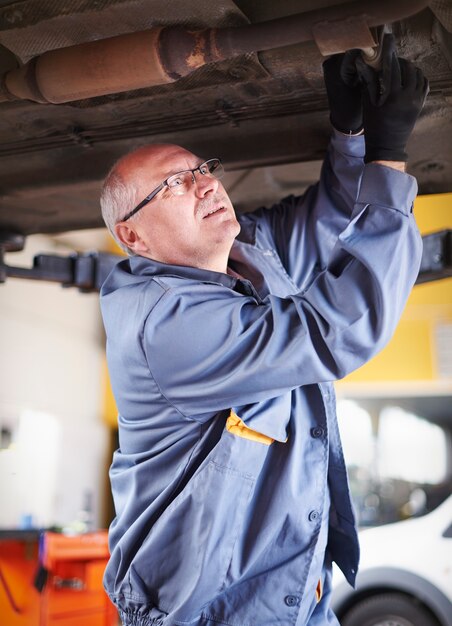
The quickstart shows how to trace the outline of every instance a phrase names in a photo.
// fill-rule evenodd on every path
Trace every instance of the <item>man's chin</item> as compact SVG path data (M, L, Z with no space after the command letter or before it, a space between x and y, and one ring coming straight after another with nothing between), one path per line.
M231 219L230 225L232 236L233 236L233 240L238 236L241 230L241 226L234 215L234 219Z
M217 237L215 237L215 246L222 246L226 250L228 255L236 238L240 232L241 226L236 219L231 219L223 222L223 227Z

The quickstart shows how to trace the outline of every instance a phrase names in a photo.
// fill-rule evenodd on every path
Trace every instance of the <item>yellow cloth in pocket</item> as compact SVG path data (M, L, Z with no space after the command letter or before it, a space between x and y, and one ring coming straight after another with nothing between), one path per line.
M320 579L319 580L316 589L316 599L317 603L319 603L322 597L322 583Z
M232 411L226 422L226 428L228 432L237 436L269 446L274 442L274 439L263 434L248 428L244 422Z

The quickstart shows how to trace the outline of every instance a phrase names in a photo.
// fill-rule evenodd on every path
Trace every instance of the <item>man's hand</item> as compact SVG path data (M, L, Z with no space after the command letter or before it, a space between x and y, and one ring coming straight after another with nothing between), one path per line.
M363 118L366 149L364 162L368 163L372 161L407 162L406 144L424 104L428 91L428 82L420 70L409 61L397 57L393 37L386 35L383 42L382 69L377 71L365 64L361 57L356 57L356 67L363 86Z
M355 63L357 56L361 53L357 50L351 50L344 54L337 54L327 59L323 64L324 79L329 103L331 123L336 130L346 134L355 134L362 130L363 122L361 86L359 80Z

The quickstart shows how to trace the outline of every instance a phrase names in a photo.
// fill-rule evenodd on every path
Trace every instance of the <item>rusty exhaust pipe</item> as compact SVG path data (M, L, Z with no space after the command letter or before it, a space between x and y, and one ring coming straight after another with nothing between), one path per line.
M370 28L397 21L413 15L428 6L428 0L378 0L355 1L344 4L241 27L192 31L176 27L165 27L127 34L50 51L36 57L20 68L10 70L1 80L0 99L6 100L25 99L43 103L57 104L173 82L206 64L227 59L247 53L266 50L314 40L323 56L355 48L369 49L376 46Z

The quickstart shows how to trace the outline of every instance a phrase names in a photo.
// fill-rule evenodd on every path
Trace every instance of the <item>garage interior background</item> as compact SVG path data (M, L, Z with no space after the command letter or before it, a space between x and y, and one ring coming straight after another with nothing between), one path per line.
M27 237L25 251L7 254L7 264L30 266L36 252L68 254L74 250L111 249L103 230L91 230L101 226L98 203L99 183L113 161L129 149L150 141L176 141L201 154L212 157L212 148L224 161L228 172L224 183L239 211L302 191L317 178L330 131L321 67L323 58L313 40L257 53L253 52L203 67L176 82L54 104L9 99L3 90L0 100L0 236L18 233ZM103 339L96 294L83 294L54 285L9 279L0 288L1 383L0 387L1 471L0 496L0 527L54 524L81 529L106 525L111 517L106 472L113 444L116 412L105 384ZM218 3L172 1L170 10L163 0L120 0L0 1L0 74L50 50L158 26L235 27L347 3L283 0L279 2L225 1ZM430 80L431 94L409 146L411 172L418 178L422 195L415 207L424 233L451 227L452 155L452 2L431 2L417 14L393 25L400 53L420 65ZM339 385L340 395L362 399L379 396L433 399L428 405L432 419L449 421L452 390L452 279L446 280L416 287L395 339L383 354ZM387 8L389 2L372 3Z

